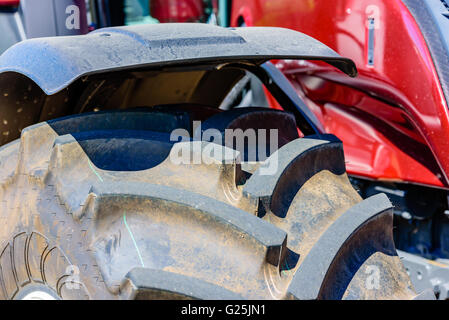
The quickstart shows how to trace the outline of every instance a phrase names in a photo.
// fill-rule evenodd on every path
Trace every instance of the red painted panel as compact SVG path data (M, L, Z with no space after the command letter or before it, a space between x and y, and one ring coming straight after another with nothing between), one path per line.
M309 104L328 130L343 140L349 173L380 179L391 179L435 186L448 186L449 162L449 112L429 50L416 22L408 10L400 0L339 0L331 3L325 0L233 0L232 22L235 26L241 14L248 26L277 26L295 29L320 40L343 56L353 59L359 70L359 77L352 79L324 64L311 62L306 63L290 62L281 63L281 68L296 86L299 93L307 95ZM374 65L368 65L368 18L375 18L374 40Z
M0 0L0 6L13 6L15 7L19 5L20 4L20 0Z
M158 20L163 23L174 22L195 22L200 21L204 14L204 5L203 0L150 0L150 7L151 15Z

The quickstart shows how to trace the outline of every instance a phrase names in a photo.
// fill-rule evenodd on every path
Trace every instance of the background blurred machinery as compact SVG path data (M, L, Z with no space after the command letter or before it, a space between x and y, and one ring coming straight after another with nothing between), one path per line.
M0 37L0 54L12 45L20 41L31 38L51 36L59 36L84 34L88 31L87 26L86 5L85 0L41 0L37 1L33 0L0 0L0 29L2 32L2 37Z

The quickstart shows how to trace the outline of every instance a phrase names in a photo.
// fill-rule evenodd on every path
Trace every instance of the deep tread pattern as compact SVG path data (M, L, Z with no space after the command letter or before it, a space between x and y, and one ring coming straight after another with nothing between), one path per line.
M53 120L47 121L47 124L60 136L68 134L72 134L81 132L96 131L125 130L147 131L162 132L169 133L176 129L181 128L187 129L190 128L190 116L185 112L174 110L156 110L149 108L130 111L106 111L70 116Z
M30 274L33 281L42 283L44 282L43 267L42 263L43 261L45 251L48 249L48 243L44 236L40 234L33 232L28 243L27 254L27 261Z
M62 203L73 216L78 219L82 217L89 192L94 184L106 182L121 181L126 174L127 181L162 183L169 186L180 187L232 204L237 204L241 208L251 212L255 212L255 202L242 196L236 185L243 175L239 163L239 154L233 150L217 145L213 145L214 150L219 150L210 157L202 151L212 144L200 141L177 143L179 149L186 149L192 159L198 158L208 163L208 166L179 165L175 166L171 163L172 154L178 150L174 147L164 161L154 168L148 170L135 172L114 172L100 169L90 160L82 147L82 142L77 141L71 134L56 138L52 151L46 182L54 186ZM172 147L172 145L162 141L151 140L152 143L157 143L164 148ZM190 174L193 179L179 182L178 176ZM211 188L207 189L198 184L198 179L202 179L209 184ZM117 138L116 141L128 143L130 139ZM78 180L73 181L73 175L81 175Z
M320 171L324 170L328 170L337 175L345 173L343 150L341 141L330 135L325 135L315 139L309 138L296 139L281 148L269 157L256 171L248 180L243 190L245 196L252 198L257 199L259 203L259 207L265 211L272 212L281 217L285 216L290 204L297 192L307 180ZM275 168L276 170L270 174L264 173L269 168Z
M299 137L295 118L293 114L283 111L257 107L244 107L217 114L206 120L201 126L201 130L204 131L208 129L215 129L221 132L225 132L226 129L242 129L243 131L254 128L254 124L257 123L257 129L279 129L283 142L280 147L288 141L294 140Z
M19 172L27 172L31 179L42 181L47 173L50 155L49 151L57 137L62 135L79 133L91 131L130 130L164 132L169 133L176 129L185 129L191 131L192 125L192 121L191 117L188 113L181 110L173 109L150 109L146 108L141 110L127 111L111 111L69 116L34 125L24 129L21 135L19 168Z
M87 207L98 226L98 233L102 234L107 221L113 218L114 224L109 226L109 231L113 236L98 239L95 245L97 258L100 263L103 278L111 291L123 277L122 270L112 270L107 266L108 262L124 254L129 255L128 262L121 264L132 266L132 262L144 265L150 264L156 266L170 261L170 267L187 272L186 276L196 277L212 283L216 282L216 277L212 276L210 263L221 266L223 274L219 277L231 277L236 268L243 270L253 267L232 256L236 247L251 253L250 261L255 264L262 264L266 262L274 266L279 265L286 248L287 241L285 232L247 212L213 199L185 191L159 185L128 183L111 183L107 185L100 184L92 189L92 199ZM202 252L202 257L188 262L167 255L168 251L191 256L193 252ZM116 243L129 241L131 231L137 248L125 253ZM137 223L144 216L154 226L150 234L145 235L149 230ZM214 251L204 246L215 238ZM153 248L150 252L140 253L139 247ZM158 256L153 256L155 251L160 251ZM184 246L187 238L190 246ZM127 224L123 224L126 218Z
M345 288L353 277L352 270L345 270L345 260L350 261L347 254L356 256L365 260L376 251L385 251L391 255L396 255L392 242L392 205L384 193L371 197L356 205L339 217L325 232L316 243L300 266L293 278L288 290L295 298L303 300L326 299L341 299L345 291L340 289ZM376 228L376 238L362 238L373 234L367 231L376 219L382 222L377 224L382 228ZM356 250L349 252L348 248L352 243L358 243L352 246L360 246ZM365 245L360 249L361 243ZM346 286L342 286L346 281ZM368 250L365 252L360 250Z
M13 270L12 261L11 257L12 253L11 245L9 243L3 250L0 256L0 260L2 281L2 285L4 292L4 296L8 299L12 299L18 290L18 288Z
M105 186L101 184L92 188L91 192L94 196L96 214L100 214L104 209L100 206L108 206L112 198L145 198L145 200L152 202L164 202L164 207L170 210L170 206L177 207L182 206L198 212L201 218L208 217L213 222L226 225L225 228L232 228L244 235L243 238L251 238L266 248L267 252L267 261L275 266L279 265L281 248L285 246L287 234L284 231L244 211L219 201L210 198L186 191L160 185L136 183L122 183L111 183ZM94 218L101 219L98 216ZM277 256L273 253L276 252Z
M26 233L22 233L14 237L13 244L13 255L14 268L19 286L23 286L27 284L31 281L27 267L26 255L26 251L27 241L28 237Z
M126 276L121 285L121 296L126 299L145 300L149 299L154 300L164 299L178 300L176 299L215 300L240 300L244 298L241 296L223 288L198 279L195 279L178 274L159 270L143 268L133 268Z
M55 292L55 294L61 295L62 279L69 280L70 285L74 285L70 277L73 274L69 273L71 264L67 258L58 247L50 246L48 240L42 235L36 232L32 232L31 234L23 233L16 235L11 243L7 243L3 249L0 259L0 268L1 272L0 277L0 295L5 299L14 299L21 288L36 284L45 285ZM76 295L81 293L73 291Z
M252 108L226 112L199 112L191 106L174 106L143 110L82 114L35 125L24 130L20 140L0 149L0 201L0 242L0 295L6 299L15 298L36 285L44 286L63 299L192 298L209 299L225 297L259 299L311 298L408 298L416 295L408 289L408 282L388 233L391 229L389 213L376 215L364 206L374 200L373 207L391 205L381 197L363 203L346 176L341 141L328 135L299 139L294 120L290 114L271 110ZM281 125L272 119L281 119L288 124L282 129L283 145L264 162L252 163L243 170L240 161L245 156L226 146L200 141L167 141L169 131L175 127L193 132L192 121L207 117L204 128L269 129ZM366 293L362 267L369 263L379 265L386 270L382 285L394 283L394 289ZM277 157L278 162L274 174L264 176L261 169ZM302 290L304 279L314 279L315 295ZM179 151L185 151L193 163L173 163ZM366 257L359 254L358 242L363 250L373 249L373 255ZM335 273L347 275L349 268L352 280L338 278ZM142 151L141 159L132 153L140 147ZM80 272L79 279L73 277L73 267ZM382 236L384 241L367 241ZM315 270L312 266L315 262L322 263Z
M254 124L257 124L255 135L257 140L260 138L259 134L259 130L265 130L265 136L267 147L264 153L258 149L258 145L250 145L247 141L245 145L238 146L232 139L223 139L220 143L230 148L237 149L241 154L242 159L246 162L251 161L263 161L272 153L277 150L269 150L269 146L272 138L269 131L275 129L277 133L277 139L276 144L278 148L282 147L289 142L298 138L299 136L295 118L293 114L283 111L257 107L247 107L245 108L239 108L217 114L211 117L201 124L201 127L194 128L194 139L204 139L203 135L206 130L211 129L218 130L226 138L226 130L241 130L246 133L248 129L254 129Z

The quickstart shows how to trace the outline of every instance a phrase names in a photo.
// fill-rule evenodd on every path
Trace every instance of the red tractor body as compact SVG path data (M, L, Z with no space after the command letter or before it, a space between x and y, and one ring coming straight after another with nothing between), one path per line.
M0 6L11 6L15 7L19 5L20 4L20 0L0 0Z
M449 162L449 114L448 107L430 51L420 28L409 10L402 1L360 0L342 0L333 2L301 0L295 1L281 1L260 0L256 1L234 0L231 24L235 26L244 22L248 26L276 26L289 28L303 32L321 41L342 55L355 61L360 75L353 79L346 78L333 68L316 62L303 63L282 61L277 64L286 75L325 127L326 131L331 132L343 140L348 171L353 175L386 181L404 182L430 186L448 188Z
M202 20L205 14L204 10L205 8L203 0L151 0L150 3L150 9L152 16L158 19L161 23L176 22L194 22Z

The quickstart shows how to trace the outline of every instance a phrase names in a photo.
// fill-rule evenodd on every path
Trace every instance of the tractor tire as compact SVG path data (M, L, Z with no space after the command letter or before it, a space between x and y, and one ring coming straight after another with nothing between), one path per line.
M394 248L392 229L392 206L385 195L380 194L362 201L346 176L342 142L330 135L299 138L293 116L281 111L252 108L241 111L217 112L204 122L204 129L219 125L218 131L239 126L265 128L269 122L276 128L276 120L283 120L280 135L283 145L264 162L246 166L239 163L239 153L224 145L219 145L221 152L207 158L201 151L212 143L202 141L170 142L170 132L180 127L193 134L191 111L187 108L154 108L81 114L34 125L23 130L20 139L2 147L0 151L0 298L7 299L408 299L417 296ZM177 164L170 160L177 145L189 146L194 158L200 154L205 163ZM273 160L276 156L278 168L270 175L261 175L261 166Z

